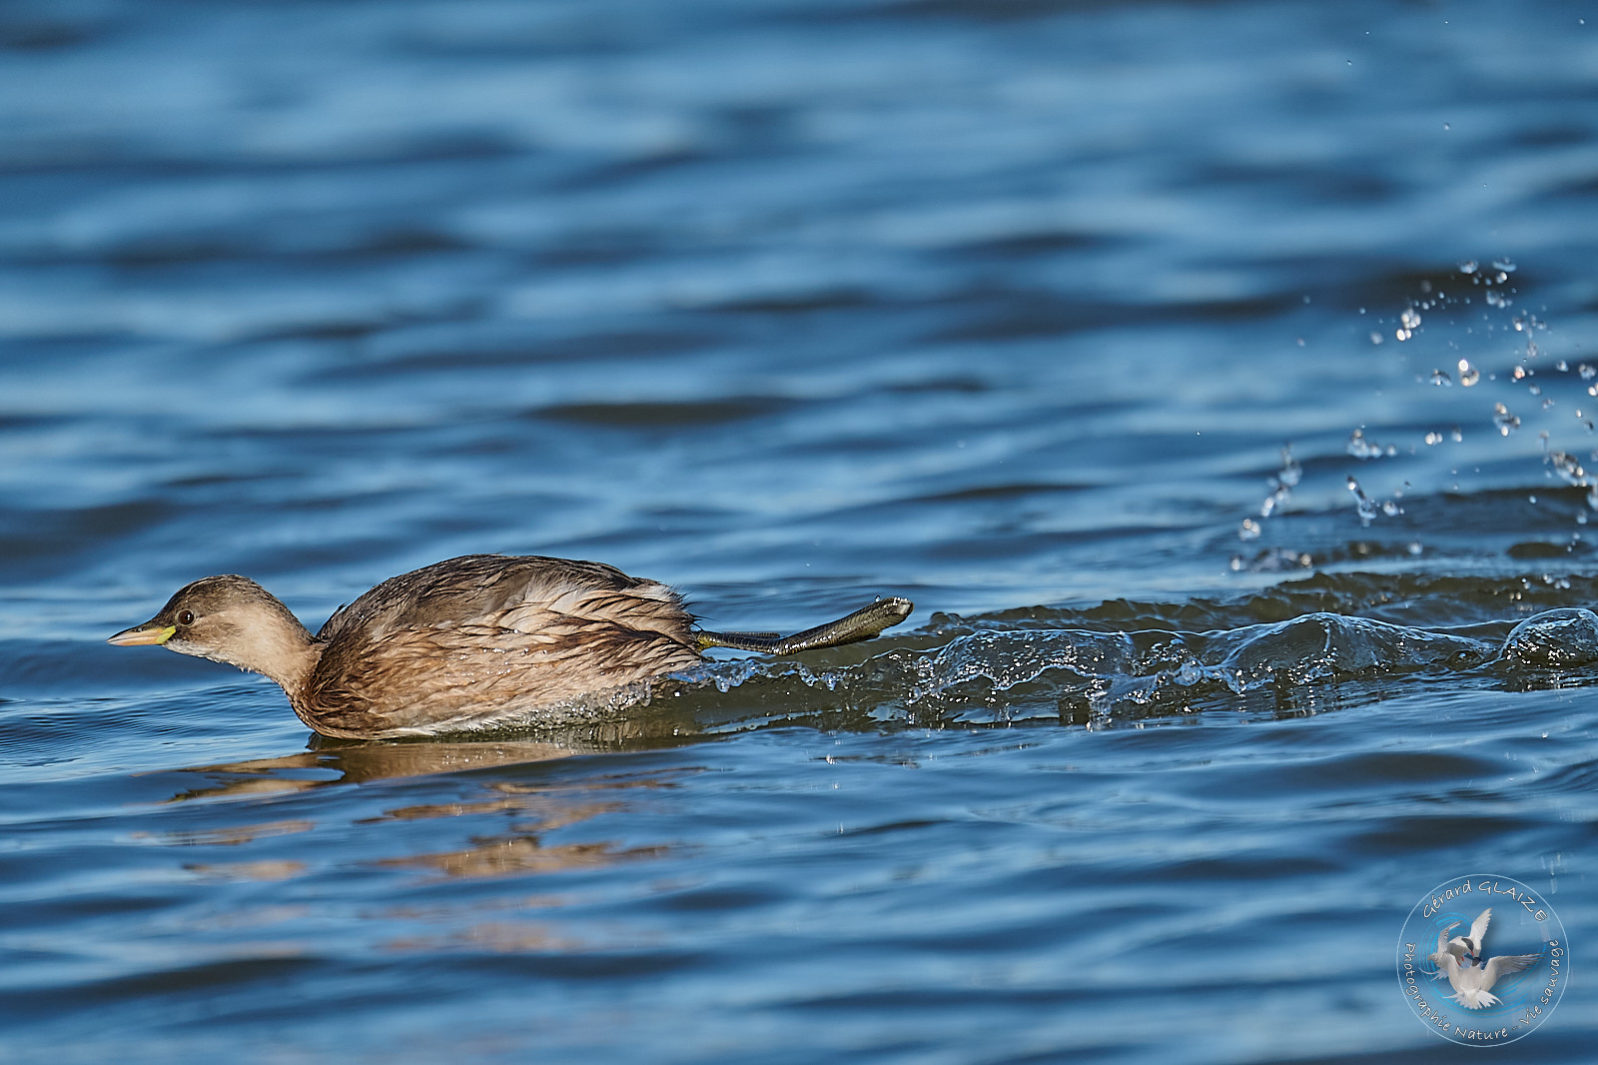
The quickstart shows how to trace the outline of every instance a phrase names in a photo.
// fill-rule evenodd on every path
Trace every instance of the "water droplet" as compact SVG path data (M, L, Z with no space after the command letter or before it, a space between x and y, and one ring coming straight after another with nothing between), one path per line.
M1424 441L1427 446L1435 446L1443 441L1444 437L1441 433L1434 431L1429 431L1425 434Z
M1458 264L1458 269L1460 273L1468 275L1475 274L1479 268L1478 262L1474 260L1464 260Z
M1432 371L1429 380L1434 386L1443 387L1451 387L1453 383L1451 376L1444 370L1439 368Z
M1517 268L1515 263L1506 257L1502 258L1496 258L1492 261L1492 265L1496 270L1506 274L1514 272Z
M1269 479L1270 493L1262 502L1259 514L1262 519L1270 518L1290 494L1292 489L1301 481L1302 469L1292 457L1290 446L1284 446L1281 451L1282 466L1276 475Z
M1361 460L1382 457L1385 449L1380 445L1368 440L1361 429L1357 428L1352 432L1346 447L1347 453L1352 456Z
M1549 453L1546 459L1556 474L1572 486L1581 486L1587 483L1586 472L1575 456L1563 451L1556 450Z
M1449 122L1443 122L1443 131L1450 131L1452 127Z
M1383 336L1379 332L1373 331L1369 333L1370 343L1374 346L1378 346L1382 344L1384 340Z
M1462 358L1458 361L1457 366L1460 384L1465 387L1475 386L1480 379L1480 372L1467 360Z
M1252 518L1244 518L1238 533L1240 541L1250 541L1258 538L1262 531L1260 524Z
M1578 373L1583 380L1591 380L1598 375L1598 370L1589 364L1583 363L1578 368Z
M1507 437L1512 432L1520 427L1521 421L1518 417L1509 412L1502 402L1494 404L1493 421L1502 436Z
M1348 490L1354 495L1356 503L1356 509L1363 526L1369 526L1378 514L1377 506L1365 493L1355 478L1351 476L1347 480Z
M1302 468L1293 458L1289 447L1284 446L1281 451L1281 457L1283 465L1277 476L1278 481L1284 486L1289 488L1297 486L1300 482L1302 477Z

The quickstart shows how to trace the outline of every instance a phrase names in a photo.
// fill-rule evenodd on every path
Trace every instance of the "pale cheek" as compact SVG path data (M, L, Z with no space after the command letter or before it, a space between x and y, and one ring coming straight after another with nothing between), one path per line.
M169 649L185 655L204 658L232 665L238 664L229 656L214 649L209 640L205 643L192 642L181 637L175 636L166 641L164 646Z

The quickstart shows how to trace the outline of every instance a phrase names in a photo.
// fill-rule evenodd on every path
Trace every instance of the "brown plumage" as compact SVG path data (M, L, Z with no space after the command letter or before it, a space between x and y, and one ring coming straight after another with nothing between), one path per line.
M281 685L302 722L323 735L354 738L405 736L558 723L625 697L633 686L698 664L703 649L717 645L784 655L869 638L910 615L909 600L880 600L844 618L788 638L769 633L723 634L697 630L679 595L663 583L631 577L606 564L532 556L475 555L446 560L385 581L337 611L313 637L283 604L245 576L205 577L180 589L152 620L109 637L114 645L156 644L265 675Z

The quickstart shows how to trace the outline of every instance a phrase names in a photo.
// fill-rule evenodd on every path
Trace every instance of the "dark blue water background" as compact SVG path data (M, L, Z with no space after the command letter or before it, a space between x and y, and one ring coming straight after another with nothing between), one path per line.
M1572 941L1569 993L1547 1024L1503 1055L1584 1062L1598 1033L1596 633L1581 614L1503 640L1536 612L1587 605L1598 591L1589 495L1598 323L1598 11L1574 3L1076 3L1042 0L222 3L13 0L0 8L0 1061L1215 1062L1458 1060L1409 1015L1392 971L1396 937L1410 907L1439 880L1481 869L1520 879L1551 898ZM594 557L681 586L713 627L798 628L888 592L918 601L911 624L876 642L779 663L728 657L610 728L482 742L340 744L313 740L269 683L209 663L102 643L201 574L246 572L312 624L386 575L475 550Z

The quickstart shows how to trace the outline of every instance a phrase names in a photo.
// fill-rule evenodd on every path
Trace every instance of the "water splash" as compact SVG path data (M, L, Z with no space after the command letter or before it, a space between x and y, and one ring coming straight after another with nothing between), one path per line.
M1395 332L1395 338L1401 342L1411 339L1420 328L1422 323L1422 318L1413 305L1407 307L1400 313L1399 325Z
M1396 445L1381 445L1369 440L1365 437L1362 429L1356 428L1352 432L1346 448L1348 454L1361 460L1385 457L1394 457L1399 453Z
M1347 481L1347 488L1354 496L1356 503L1356 510L1363 527L1368 527L1375 519L1380 511L1376 502L1370 498L1353 476L1348 476Z
M1547 461L1556 474L1568 484L1575 486L1586 486L1590 483L1587 478L1587 473L1577 458L1563 451L1553 450L1547 455Z
M1283 446L1280 453L1281 465L1277 472L1268 479L1269 492L1260 505L1257 517L1245 517L1239 527L1238 538L1245 542L1257 540L1263 533L1262 522L1276 514L1302 479L1303 470L1292 455L1290 446ZM1239 560L1234 558L1234 569Z
M1285 548L1269 548L1258 553L1250 558L1235 554L1229 561L1229 569L1235 573L1285 573L1300 570L1313 569L1315 559L1309 553Z
M1501 257L1487 260L1467 259L1458 263L1452 282L1422 280L1416 293L1404 300L1394 319L1378 318L1370 336L1374 345L1386 334L1421 352L1446 344L1448 361L1433 362L1431 371L1416 373L1413 380L1429 389L1429 403L1459 408L1460 423L1446 429L1447 421L1418 429L1413 442L1380 438L1407 430L1363 425L1351 430L1344 451L1359 462L1413 456L1446 443L1461 443L1470 424L1490 423L1497 439L1508 439L1524 428L1538 429L1545 450L1567 456L1577 453L1571 441L1560 439L1570 428L1553 422L1570 409L1583 434L1598 434L1598 362L1577 364L1566 358L1545 358L1544 343L1548 325L1535 313L1518 305L1524 298L1515 285L1518 264ZM1370 494L1357 478L1346 478L1362 528L1383 517L1396 517L1404 513L1396 497L1384 501ZM1587 488L1593 508L1598 509L1598 478L1583 473L1574 482L1554 463L1553 475L1574 486ZM1264 537L1265 525L1252 517L1241 524L1238 538L1251 542ZM1285 494L1275 488L1259 511L1261 520L1275 514ZM1459 469L1449 471L1451 491L1462 491ZM1582 405L1565 403L1567 392L1579 388ZM1233 569L1254 569L1258 563L1233 559ZM1513 338L1514 344L1504 351L1503 338Z
M854 665L812 671L790 661L717 662L700 690L729 694L742 706L777 707L791 717L837 708L889 706L911 720L1012 722L1031 717L1072 717L1102 725L1150 713L1187 713L1197 709L1246 708L1246 698L1265 691L1291 703L1305 686L1392 679L1420 672L1484 671L1511 684L1567 682L1547 671L1582 669L1598 661L1598 612L1560 607L1529 616L1517 624L1475 625L1468 635L1321 609L1286 618L1197 631L1177 627L1108 629L1092 616L1110 607L1094 612L1036 611L1018 628L1001 618L966 620L940 614L940 634L930 646L896 646ZM1527 584L1522 593L1546 598L1564 594L1551 579L1544 593ZM1152 604L1145 622L1168 621ZM1170 607L1171 619L1194 606Z
M1513 629L1503 644L1500 659L1508 665L1556 668L1570 668L1588 665L1598 660L1598 614L1584 608L1566 608L1544 612L1522 622Z
M1280 455L1282 466L1269 481L1270 492L1261 505L1259 516L1263 519L1271 517L1285 501L1302 479L1302 467L1294 460L1289 446L1283 446ZM1255 523L1255 535L1260 527Z

